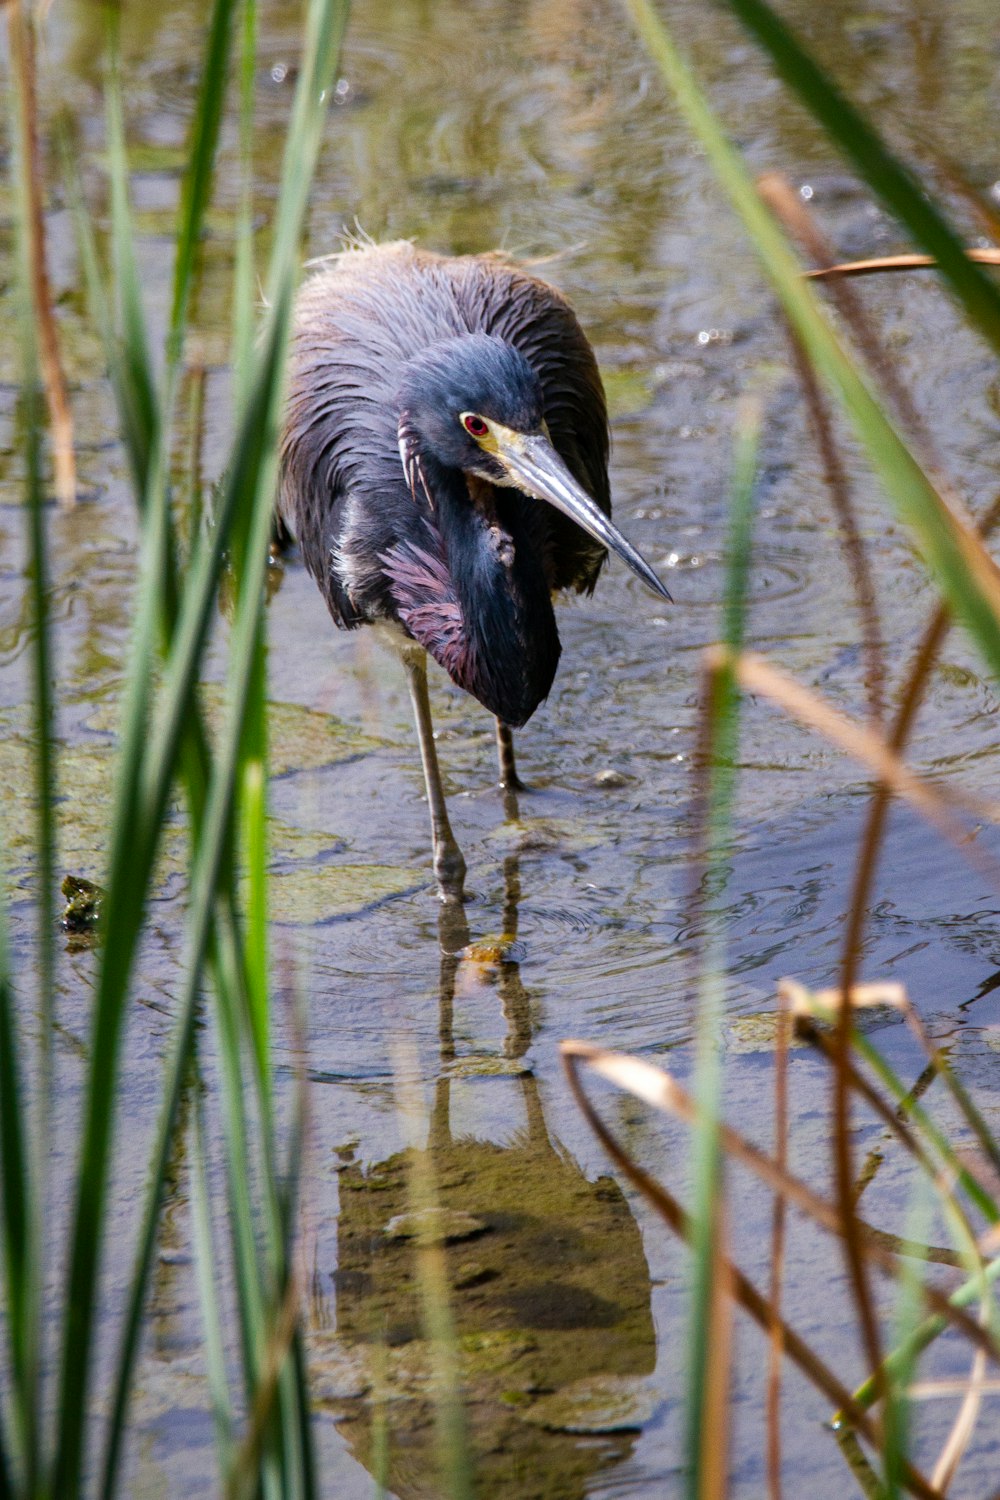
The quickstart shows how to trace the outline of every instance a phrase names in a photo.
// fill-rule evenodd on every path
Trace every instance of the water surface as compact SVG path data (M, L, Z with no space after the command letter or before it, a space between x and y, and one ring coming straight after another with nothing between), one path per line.
M593 598L560 610L563 660L552 696L517 740L521 773L532 786L512 824L495 789L491 721L437 673L431 687L455 829L469 862L471 954L438 925L420 770L401 670L365 633L337 634L301 564L291 557L269 608L277 1050L284 1099L295 1067L294 994L307 996L313 1131L305 1169L310 1341L318 1380L324 1495L370 1496L374 1381L395 1436L390 1485L398 1495L436 1494L426 1378L410 1276L401 1181L405 1144L393 1080L395 1048L417 1055L443 1200L460 1229L448 1251L486 1493L549 1497L680 1493L686 1254L609 1170L562 1083L556 1043L570 1035L660 1058L687 1075L693 1019L686 898L692 833L690 772L700 653L717 633L734 413L743 392L760 392L767 408L751 586L750 643L850 715L865 714L865 681L850 583L773 302L730 214L618 10L593 0L356 3L310 212L308 254L331 251L346 228L457 252L499 247L538 261L575 304L605 373L613 421L613 483L618 524L670 581L671 608L612 563ZM813 736L753 699L745 707L728 922L727 1110L744 1131L766 1144L771 1130L771 1057L740 1019L770 1007L779 977L833 983L866 786L859 772ZM69 217L54 189L47 217L80 445L83 504L50 520L66 821L61 867L97 879L135 577L135 514L96 341L87 324ZM796 3L785 11L940 189L939 153L984 188L997 179L998 37L993 0ZM994 1113L1000 895L908 814L895 818L864 950L867 976L900 978ZM901 249L901 239L717 7L682 0L667 7L675 28L755 170L778 169L805 191L839 255ZM213 1494L215 1473L189 1244L189 1178L181 1152L170 1198L135 1415L131 1494ZM861 293L932 431L942 464L971 506L984 507L998 490L997 375L933 279L873 280ZM127 114L145 291L161 330L169 291L171 237L200 46L201 5L127 12ZM9 787L25 777L27 677L18 419L11 347L0 354L0 768ZM995 788L997 695L965 641L952 635L913 744L915 765L980 794ZM150 1125L180 965L183 888L169 849L128 1033L124 1110L133 1140ZM227 121L191 356L208 367L205 479L214 478L226 446L230 269L238 189L235 123ZM853 490L876 575L888 659L897 680L934 602L920 565L866 470L851 457ZM49 15L46 67L68 112L92 203L105 227L97 9L69 2ZM786 1313L851 1378L858 1370L838 1256L817 1231L794 1228ZM263 255L294 74L299 7L272 2L262 15L257 194ZM843 1495L849 1484L816 1395L789 1375L785 1443L789 1494L808 1476L817 1495ZM734 1373L733 1495L758 1496L764 1487L760 1339L741 1326ZM538 1403L576 1378L624 1383L638 1431L580 1435ZM62 964L59 1039L64 1124L71 1129L92 984L92 956L79 952ZM823 1066L800 1050L791 1069L795 1166L822 1185L827 1174ZM688 1171L685 1135L610 1094L604 1108L632 1150L682 1195ZM734 1255L764 1280L771 1203L739 1176L731 1182ZM6 816L16 954L31 966L26 845L15 807ZM907 1183L889 1150L865 1201L873 1221L900 1228ZM123 1228L144 1161L132 1151L115 1178ZM879 1038L908 1078L921 1066L900 1029ZM965 1481L980 1493L998 1462L984 1438ZM940 1402L926 1418L928 1452L952 1418ZM860 1126L856 1150L887 1147L874 1124ZM112 1251L108 1311L123 1268Z

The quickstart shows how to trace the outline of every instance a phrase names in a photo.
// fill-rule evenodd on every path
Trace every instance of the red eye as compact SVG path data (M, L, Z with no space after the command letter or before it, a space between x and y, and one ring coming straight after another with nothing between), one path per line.
M488 432L488 425L479 415L467 414L462 417L463 424L468 432L475 438L480 439L486 436Z

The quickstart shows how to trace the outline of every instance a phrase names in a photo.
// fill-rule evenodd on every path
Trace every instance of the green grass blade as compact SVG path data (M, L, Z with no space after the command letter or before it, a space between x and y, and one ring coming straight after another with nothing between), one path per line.
M883 411L831 329L811 285L802 279L801 267L780 228L758 196L745 165L726 137L664 26L648 0L624 0L643 41L692 129L704 148L717 177L743 221L788 316L813 364L839 397L897 514L912 532L949 605L967 627L993 671L1000 677L1000 581L994 564L968 524L948 508Z
M164 1186L169 1169L184 1081L190 1070L196 1015L195 1001L186 991L179 1008L166 1068L166 1085L157 1131L143 1212L135 1265L129 1282L126 1309L123 1321L99 1491L102 1500L112 1500L118 1485L123 1443L134 1376L134 1366L139 1346L149 1273L154 1251Z
M270 1097L270 1055L267 838L267 781L266 660L262 631L258 629L254 645L254 680L242 747L239 807L242 841L247 882L245 945L250 1030L255 1051L256 1065L265 1099Z
M308 12L303 69L298 82L282 171L282 209L277 221L267 283L267 302L273 306L283 288L297 271L303 225L323 132L327 100L349 13L349 0L315 0Z
M30 1162L23 1124L27 1116L19 1062L21 1043L15 1021L16 999L11 980L5 913L0 912L0 1172L6 1317L10 1347L10 1380L20 1469L28 1483L37 1453L37 1379L35 1368L32 1304L33 1204Z
M687 1489L694 1500L706 1490L706 1433L713 1424L712 1391L714 1387L713 1362L721 1356L713 1341L719 1293L717 1271L723 1167L719 1136L719 1118L722 1071L717 1035L724 1004L725 943L714 914L707 912L708 932L701 964L694 1092L699 1112L692 1139L694 1231L686 1413ZM731 666L725 667L708 678L709 701L706 706L705 863L703 887L716 902L725 884L732 815L738 735L739 694ZM760 417L756 405L743 404L737 420L722 635L733 654L740 650L744 636ZM724 1439L718 1432L713 1439L716 1451Z
M197 786L205 764L188 718L224 543L224 528L204 554L195 587L186 591L180 638L168 664L165 716L176 732L156 742L147 757L148 684L154 672L156 635L172 616L168 596L174 577L163 443L164 423L155 407L131 232L119 81L115 70L109 95L109 134L116 271L121 292L125 350L119 396L129 413L144 404L131 398L134 387L147 392L156 416L146 426L133 424L137 478L145 519L144 584L140 589L140 617L123 741L121 778L108 882L106 932L95 1012L93 1047L70 1270L69 1307L63 1350L60 1408L62 1426L54 1470L56 1487L73 1494L79 1481L96 1278L99 1267L101 1215L105 1196L113 1097L126 991L143 914L143 904L184 730L189 784Z
M885 1442L883 1464L887 1500L901 1500L905 1492L905 1471L910 1448L912 1410L909 1389L916 1375L917 1356L912 1352L897 1363L886 1382L884 1417ZM910 1348L913 1335L921 1320L923 1302L920 1263L905 1259L900 1267L895 1314L895 1344L901 1348ZM918 1175L906 1227L907 1238L914 1244L926 1243L931 1236L930 1185Z
M15 1492L8 1459L8 1447L5 1435L5 1425L2 1408L0 1406L0 1500L15 1500Z
M145 744L150 685L155 667L157 626L160 612L158 589L166 543L165 515L147 517L139 592L139 614L132 649L122 733L109 866L105 884L105 930L95 999L67 1287L57 1415L58 1433L50 1490L68 1499L80 1492L91 1351L111 1132L114 1116L118 1057L127 987L142 921L144 898L154 855L141 831L139 811L139 776Z
M244 0L240 71L240 162L242 182L233 284L233 362L237 408L245 406L248 397L252 354L256 327L253 237L253 151L257 50L257 0Z
M170 598L172 542L166 492L166 466L162 437L167 425L160 417L146 436L140 427L136 446L144 498L144 579L139 591L140 615L133 657L108 885L106 936L95 1006L95 1024L71 1254L68 1316L61 1362L59 1443L53 1470L53 1492L68 1496L78 1492L83 1458L83 1414L86 1409L95 1296L117 1061L127 986L143 912L143 902L171 783L182 753L189 783L201 782L198 851L208 848L215 859L213 889L228 878L231 803L226 803L219 832L218 790L213 803L205 747L190 732L193 699L222 555L237 508L256 495L254 533L247 557L266 544L276 471L278 413L295 262L290 250L273 283L276 287L259 389L267 394L247 407L211 544L200 551L182 597ZM327 80L318 72L316 46L332 70L335 6L316 2L309 13L313 50L302 83L317 89L298 114L311 144L308 152L289 150L294 189L283 194L283 244L297 245L306 198L301 176L304 159L314 160ZM123 273L123 325L135 344L141 343L141 313L128 220L126 167L119 113L117 148L112 150L113 198L117 208L116 256ZM154 673L156 626L174 621L155 736L147 736L148 684ZM233 653L249 650L257 635L265 550L258 561L253 607L233 641ZM212 892L198 885L205 898L202 918L211 930ZM134 1302L139 1308L148 1265L133 1281ZM193 953L200 954L201 933L193 934ZM123 363L123 385L130 379L131 365ZM230 945L240 961L230 922ZM133 1354L125 1348L124 1374ZM140 1260L150 1239L144 1234Z
M0 1080L5 1096L0 1112L4 1244L14 1405L22 1482L27 1492L36 1488L42 1461L42 1304L47 1258L43 1216L47 1193L53 1082L53 1043L55 1019L55 775L53 671L49 626L49 579L41 457L42 410L37 319L42 316L33 296L41 268L33 263L31 182L32 170L28 99L34 81L22 46L12 47L23 65L14 64L11 95L11 132L15 149L18 331L21 351L21 394L25 433L25 507L33 726L38 979L40 1032L35 1100L33 1106L22 1075L5 927L0 933ZM32 27L34 21L24 14L10 26Z
M920 1323L906 1340L886 1357L883 1363L883 1371L894 1377L925 1350L936 1338L950 1326L942 1314L932 1314ZM948 1299L952 1307L965 1308L982 1299L987 1291L1000 1279L1000 1256L985 1265L980 1273L962 1284ZM871 1375L854 1393L854 1398L861 1406L870 1407L880 1395L880 1383Z
M214 0L206 52L202 64L199 94L192 131L192 143L182 193L178 231L172 304L167 341L168 372L175 371L181 362L192 285L198 255L200 235L213 184L216 151L225 101L231 48L232 22L237 0Z
M201 1074L195 1069L191 1137L192 1167L192 1215L197 1283L205 1334L204 1341L214 1424L222 1478L230 1471L234 1452L233 1421L215 1274L217 1262L212 1230L207 1165L208 1161Z
M904 223L924 250L931 254L975 327L1000 352L1000 289L978 265L968 259L961 239L912 173L896 157L865 118L807 52L791 30L764 0L725 0L772 59L776 69L887 206Z
M211 838L209 855L202 856L200 838L197 858L210 859L211 885L206 875L192 879L191 906L195 916L187 981L178 1012L178 1039L173 1048L165 1101L160 1117L136 1264L132 1276L122 1344L118 1360L112 1424L104 1467L103 1494L108 1498L113 1492L146 1288L154 1246L160 1199L190 1043L202 965L212 933L215 890L227 858L227 827L220 831L210 789L201 839ZM194 690L207 637L207 615L217 582L226 530L221 522L210 548L205 551L206 569L194 575L184 599L176 649L179 661L168 660L163 696L166 701L166 726L160 717L154 747L147 757L133 828L134 844L142 857L142 871L147 882L181 741L181 727ZM266 450L267 416L282 374L272 342L262 366L260 396L248 411L243 429L237 434L237 447L249 465L257 442ZM246 498L245 471L237 465L226 484L232 495L222 507L222 517L232 517L237 494ZM107 1185L103 1180L90 1185L96 1202L100 1202ZM242 641L234 631L231 651L239 662ZM116 993L118 1021L126 977ZM188 595L195 596L190 612L197 624L189 629ZM108 1118L103 1114L93 1128L107 1130ZM212 785L225 773L225 764L217 768ZM215 796L230 797L227 783ZM110 919L105 947L111 941Z

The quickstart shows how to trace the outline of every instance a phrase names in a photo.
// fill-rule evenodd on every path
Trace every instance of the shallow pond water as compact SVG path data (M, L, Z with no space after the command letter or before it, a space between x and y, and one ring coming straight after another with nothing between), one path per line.
M512 821L495 789L491 721L436 673L431 689L454 826L469 865L468 933L444 925L432 885L422 780L401 670L365 633L338 635L294 553L269 606L278 1075L289 1084L298 1063L292 998L307 998L312 1138L305 1165L309 1340L318 1393L324 1495L370 1496L373 1415L394 1432L389 1486L401 1496L436 1494L426 1357L415 1312L394 1067L416 1056L449 1233L447 1254L484 1494L554 1498L680 1493L687 1256L609 1169L563 1084L556 1043L568 1035L669 1060L687 1075L694 1016L685 907L699 654L717 633L734 414L742 392L760 391L767 410L751 582L750 643L850 714L864 715L865 687L850 582L772 300L730 215L618 10L596 0L357 0L310 212L308 253L328 252L345 228L461 252L498 246L538 260L574 302L604 371L613 419L615 517L671 584L669 608L613 563L593 597L560 610L563 660L552 696L518 739L520 771L531 787ZM866 786L858 771L813 736L751 699L744 715L732 877L724 899L730 972L724 1038L728 1113L752 1138L768 1142L772 1117L771 1053L753 1023L783 976L833 984ZM83 504L50 518L65 805L60 869L98 880L137 553L133 504L96 341L87 326L69 216L53 193L48 223L80 445ZM983 187L999 178L1000 39L993 0L837 0L819 9L796 0L784 9L933 180L937 152ZM894 817L865 948L865 975L902 979L937 1037L948 1038L991 1118L998 1118L1000 893L909 814ZM754 169L786 172L845 258L900 249L899 237L715 5L671 0L669 16ZM210 1495L217 1485L189 1243L189 1180L177 1160L136 1404L131 1495ZM959 491L981 509L1000 483L997 373L932 280L892 277L861 290ZM145 290L158 328L166 314L172 229L200 46L201 5L126 10L127 114ZM14 350L0 356L0 776L9 789L24 778L27 671ZM953 635L917 731L913 763L972 792L991 793L997 776L997 694L965 642ZM135 1137L150 1125L181 955L182 868L168 847L128 1035L124 1112ZM229 276L238 188L235 124L227 123L196 324L207 377L206 478L214 477L225 439ZM920 566L864 468L851 460L855 496L873 564L894 684L934 603ZM93 203L103 209L98 9L79 0L52 8L45 66L71 122ZM785 1311L851 1379L858 1366L839 1256L818 1231L794 1228ZM262 6L257 197L266 233L296 57L298 6ZM850 1484L817 1396L790 1374L786 1390L786 1484L841 1496ZM741 1325L736 1350L732 1494L763 1492L762 1341ZM682 1195L688 1172L685 1134L610 1094L601 1105L631 1150ZM790 1067L795 1166L821 1183L827 1171L823 1064L802 1050ZM92 957L69 953L61 969L60 1096L69 1123L87 1031ZM737 1176L731 1186L734 1255L751 1274L766 1278L770 1200ZM3 812L16 958L30 969L32 940L22 819L11 798ZM884 1153L867 1209L876 1222L900 1226L907 1178L875 1125L863 1125L855 1149ZM145 1158L134 1151L117 1164L116 1203L124 1227ZM967 1463L971 1494L997 1474L997 1454L986 1437ZM921 1066L901 1027L879 1037L907 1078ZM926 1418L928 1452L946 1431L951 1409ZM111 1249L107 1309L123 1269Z

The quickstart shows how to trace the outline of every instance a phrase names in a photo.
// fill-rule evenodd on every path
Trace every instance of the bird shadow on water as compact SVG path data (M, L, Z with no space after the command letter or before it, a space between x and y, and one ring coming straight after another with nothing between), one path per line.
M402 1497L441 1495L440 1452L435 1420L441 1396L420 1261L428 1246L427 1213L412 1191L417 1169L434 1183L432 1248L443 1258L456 1373L464 1414L469 1463L477 1494L516 1493L525 1500L577 1500L598 1472L626 1460L657 1404L650 1382L657 1360L650 1277L638 1224L618 1183L606 1174L593 1182L548 1129L540 1086L525 1058L533 1038L532 999L521 978L517 941L521 881L518 855L505 856L501 939L472 941L464 904L444 901L440 908L439 1043L423 1146L412 1144L373 1164L348 1154L340 1169L337 1267L331 1274L336 1300L336 1334L313 1330L310 1363L317 1389L352 1454L391 1492ZM520 1123L502 1143L455 1131L454 1090L469 1086L510 1088ZM496 990L505 1027L499 1056L458 1054L455 1038L456 1008L485 986ZM508 792L504 810L516 817L517 800Z

